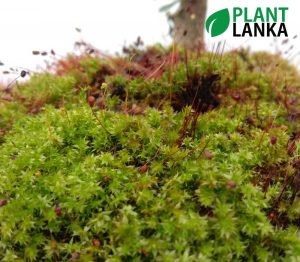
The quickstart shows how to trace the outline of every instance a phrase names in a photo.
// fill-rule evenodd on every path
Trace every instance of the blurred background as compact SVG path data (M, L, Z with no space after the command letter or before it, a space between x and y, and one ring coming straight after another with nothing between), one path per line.
M166 13L158 10L163 6L173 1L171 0L76 0L71 1L53 0L1 0L0 7L0 24L1 28L0 55L0 62L4 64L0 68L0 83L5 84L14 76L2 73L12 67L13 68L23 67L35 71L44 67L47 57L31 55L33 50L46 51L55 50L56 54L63 56L74 50L74 42L83 39L104 52L111 54L122 51L122 47L135 41L139 35L147 46L158 42L166 46L173 43L169 33L169 25ZM270 7L283 6L289 7L287 18L287 25L290 41L289 45L282 46L284 39L264 38L232 38L231 30L220 37L210 38L206 33L205 38L206 48L211 50L216 42L226 40L225 51L240 47L248 47L252 50L266 50L272 52L279 52L293 63L299 67L300 36L296 37L299 32L299 24L298 20L300 7L300 2L293 0L275 0L255 1L251 0L235 1L220 0L216 1L208 0L208 6L207 15L223 8L230 8L234 6L261 7L266 6ZM178 6L174 5L169 11L174 12Z

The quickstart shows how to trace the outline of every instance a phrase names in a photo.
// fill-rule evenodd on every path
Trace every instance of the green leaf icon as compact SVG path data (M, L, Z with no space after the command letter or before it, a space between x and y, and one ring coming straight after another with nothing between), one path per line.
M230 22L230 14L228 9L226 8L227 9L223 9L214 13L209 17L207 18L206 23L206 29L208 33L210 33L212 37L215 37L222 34L223 33L228 29Z

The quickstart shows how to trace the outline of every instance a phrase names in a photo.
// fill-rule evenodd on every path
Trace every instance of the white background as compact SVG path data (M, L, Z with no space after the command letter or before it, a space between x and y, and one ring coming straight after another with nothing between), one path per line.
M121 49L125 43L130 44L140 35L147 45L157 42L168 44L172 41L168 34L169 28L165 14L159 12L159 7L173 0L0 0L0 61L6 64L0 68L0 81L7 82L7 77L3 75L2 71L10 67L23 67L36 70L37 65L44 65L43 57L32 56L32 50L48 51L54 49L56 53L63 55L72 51L74 42L82 38L102 50L113 54ZM300 1L292 0L266 0L262 1L246 0L241 1L233 0L208 0L208 15L223 8L231 8L235 6L254 8L261 6L278 7L283 6L290 7L287 16L287 27L290 38L299 33L297 40L290 39L290 42L296 47L286 56L292 59L295 64L299 64L300 38ZM282 39L278 39L276 43L273 38L244 38L238 39L233 37L230 29L226 34L213 39L206 35L207 48L211 49L215 42L226 40L226 50L243 46L249 46L253 50L267 50L273 52L277 49L285 50L288 46L281 46ZM81 34L75 31L75 27L83 29Z

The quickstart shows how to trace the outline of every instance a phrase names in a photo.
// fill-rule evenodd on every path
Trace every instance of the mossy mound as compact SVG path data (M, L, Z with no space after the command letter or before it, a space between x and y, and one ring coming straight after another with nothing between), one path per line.
M166 63L153 73L153 65L157 60L147 63L142 52L137 61L118 58L107 60L86 57L64 61L64 69L56 75L44 74L36 76L25 84L18 86L1 105L3 135L0 148L0 258L4 261L66 261L70 260L91 261L298 261L300 257L299 218L299 126L299 76L294 68L281 58L264 53L252 54L243 50L221 56L206 53L185 63L181 52L176 55L176 65ZM158 54L163 63L168 54L159 49ZM133 74L128 68L140 68ZM122 72L120 64L127 65Z

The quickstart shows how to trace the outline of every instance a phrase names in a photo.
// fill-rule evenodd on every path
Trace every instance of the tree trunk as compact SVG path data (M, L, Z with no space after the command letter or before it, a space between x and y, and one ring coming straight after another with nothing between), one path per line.
M176 43L188 49L202 49L204 46L204 34L205 22L207 6L207 0L181 0L181 4L179 10L175 14L171 16L171 19L174 23L174 39Z

